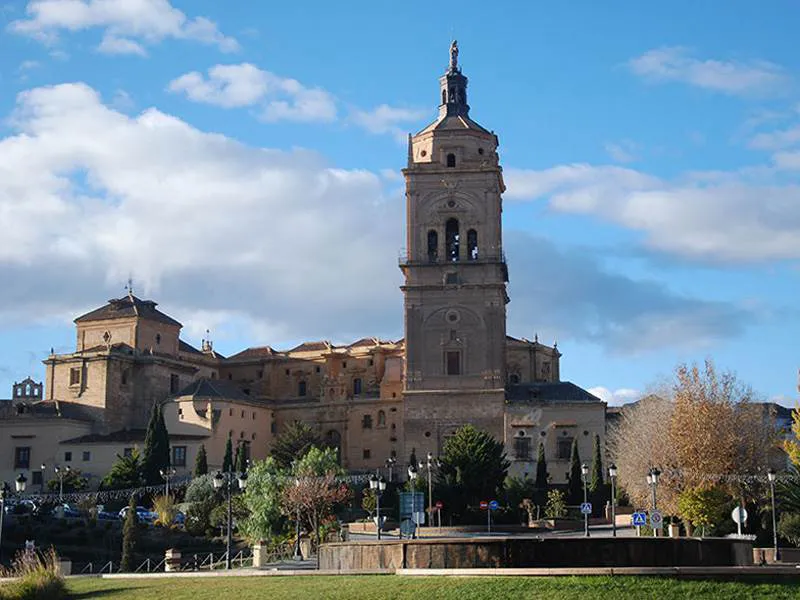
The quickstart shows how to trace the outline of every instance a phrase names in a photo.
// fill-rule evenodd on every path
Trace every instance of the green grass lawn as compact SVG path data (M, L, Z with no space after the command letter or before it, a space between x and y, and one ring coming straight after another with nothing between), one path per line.
M459 600L512 598L561 599L575 598L580 600L647 598L662 600L673 598L712 598L717 599L740 598L800 598L800 583L694 581L652 577L556 577L546 578L504 577L411 577L387 575L383 576L328 576L243 577L152 579L69 579L68 587L74 599L100 598L104 600L163 599L173 600L276 599L334 598L386 600L395 598L421 600L455 599Z

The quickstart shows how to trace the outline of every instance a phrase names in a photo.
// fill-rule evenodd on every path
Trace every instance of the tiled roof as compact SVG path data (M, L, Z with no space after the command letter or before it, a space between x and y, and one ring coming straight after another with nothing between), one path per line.
M179 392L173 397L181 397L190 396L196 398L215 398L253 402L253 397L246 395L238 386L226 380L201 378L196 380Z
M95 421L101 409L73 402L43 400L31 403L9 403L10 406L3 405L0 414L0 418L11 419L16 417L61 418L90 422Z
M287 351L288 352L297 352L318 351L322 351L327 349L331 345L328 341L320 340L322 341L305 342Z
M133 354L134 350L131 346L125 343L120 342L120 343L111 344L110 349L115 352L120 352L126 354ZM103 344L98 345L83 349L83 352L101 352L106 350L110 347Z
M109 300L107 304L75 319L76 323L123 318L138 317L181 327L180 323L162 312L156 309L157 303L149 300L142 300L131 294L122 298Z
M510 402L547 402L551 401L562 402L602 402L602 400L571 382L545 382L541 383L526 383L506 386L506 399Z
M122 430L106 434L90 434L74 438L61 441L60 444L112 443L144 442L146 434L146 429L130 429L128 430ZM170 441L188 441L205 439L209 436L202 435L181 434L169 434Z
M262 346L260 347L251 347L229 357L228 360L241 359L253 359L273 356L277 354L270 346Z

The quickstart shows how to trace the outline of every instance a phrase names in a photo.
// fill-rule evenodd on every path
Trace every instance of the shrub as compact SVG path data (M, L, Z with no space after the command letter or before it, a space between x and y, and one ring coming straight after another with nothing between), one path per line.
M785 513L780 516L777 529L780 535L795 546L800 546L800 513Z
M551 489L547 495L547 502L545 508L545 514L546 518L551 519L563 517L567 515L567 509L564 491L556 489Z
M58 600L68 597L64 579L59 570L59 558L52 548L40 556L34 552L24 552L17 555L9 569L0 569L0 576L16 578L13 582L0 589L0 598L11 600Z

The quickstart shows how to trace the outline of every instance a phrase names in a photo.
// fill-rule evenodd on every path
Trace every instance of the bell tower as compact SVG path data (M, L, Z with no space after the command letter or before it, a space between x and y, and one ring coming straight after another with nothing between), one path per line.
M461 424L471 423L503 440L507 285L508 273L502 249L502 193L505 189L497 152L498 137L471 119L467 99L467 80L458 63L458 45L452 42L448 69L440 79L439 118L409 139L407 168L403 170L406 181L407 221L407 249L399 261L406 280L403 286L406 357L405 368L405 448L437 453L447 436Z

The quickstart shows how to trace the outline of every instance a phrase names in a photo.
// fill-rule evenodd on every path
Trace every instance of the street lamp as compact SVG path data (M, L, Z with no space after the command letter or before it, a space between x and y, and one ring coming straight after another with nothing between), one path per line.
M412 533L412 540L416 535L416 522L414 513L415 511L415 481L418 475L418 470L416 465L411 464L408 468L408 473L409 479L411 486L411 508L412 522L415 526Z
M647 477L647 483L651 486L652 490L652 500L653 512L657 512L657 487L660 474L661 476L661 472L658 468L654 467L649 470ZM656 537L657 535L657 529L653 526L653 536ZM651 526L652 524L652 518L651 520Z
M161 476L165 481L165 496L169 496L169 483L171 478L175 476L176 471L173 467L169 467L166 469L160 469L159 472Z
M428 492L428 512L429 526L433 527L433 514L432 510L433 506L432 501L432 468L434 467L438 468L441 464L439 460L433 457L432 453L428 452L427 458Z
M46 465L47 464L43 463L41 465L41 471L42 475L40 487L40 494L44 494L45 479Z
M772 468L770 468L767 473L771 493L772 515L773 536L774 560L777 563L780 559L777 533L776 518L776 506L774 485L776 478L776 471Z
M381 539L381 528L380 505L380 500L382 495L386 488L386 481L381 475L380 477L373 475L369 481L370 488L374 491L376 498L376 514L377 536L379 542Z
M0 558L1 560L2 542L2 529L5 511L5 504L7 497L8 490L6 482L2 482L0 485ZM15 488L17 493L19 494L25 491L27 480L23 474L20 474L15 480Z
M615 513L616 499L616 485L617 469L616 465L612 463L608 468L609 477L611 482L611 511L612 533L612 537L616 537L616 517Z
M589 469L586 463L581 464L581 473L583 482L584 496L584 504L588 503L588 495L587 480ZM584 533L585 537L589 537L588 512L584 512Z
M54 468L54 472L59 480L59 502L63 504L63 481L66 475L70 473L71 467L68 465L63 469L56 465Z
M393 468L397 461L395 457L391 457L385 460L385 465L388 470L389 477L388 481L390 484L393 480Z
M300 507L299 502L296 506L296 538L293 558L296 560L302 560L303 558L300 545ZM299 478L296 478L294 482L295 486L299 488L301 482Z
M247 473L240 473L236 478L231 470L225 473L217 471L212 481L215 489L220 489L225 485L227 493L227 520L226 559L226 570L232 569L231 560L232 530L232 491L233 481L236 480L240 489L245 491L247 483Z

